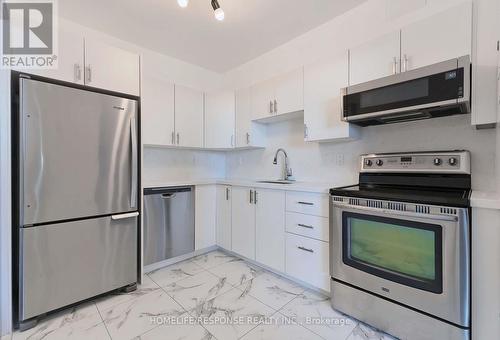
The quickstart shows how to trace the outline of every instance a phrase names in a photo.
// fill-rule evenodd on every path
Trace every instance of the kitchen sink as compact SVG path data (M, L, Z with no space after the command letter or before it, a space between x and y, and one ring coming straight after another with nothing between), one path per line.
M263 181L258 181L258 183L278 184L291 184L295 183L295 181L287 180L261 180Z

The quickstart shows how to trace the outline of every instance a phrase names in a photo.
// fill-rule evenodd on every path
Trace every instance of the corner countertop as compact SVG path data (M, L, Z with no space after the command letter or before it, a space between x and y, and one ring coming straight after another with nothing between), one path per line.
M163 187L191 186L204 185L211 185L216 184L238 186L257 188L263 188L284 190L291 191L299 191L315 193L321 193L328 194L329 188L347 186L355 183L337 182L316 182L298 181L292 184L282 184L262 183L258 180L238 179L191 179L189 180L161 181L144 181L144 188ZM500 210L500 194L493 192L479 191L473 190L471 197L471 208L497 209Z
M175 181L144 181L144 188L161 187L191 186L215 184L237 186L257 188L277 189L291 191L299 191L315 193L322 193L327 194L330 188L350 185L354 183L339 182L335 183L319 182L298 181L292 184L284 184L262 183L258 180L238 179L195 179L197 180Z

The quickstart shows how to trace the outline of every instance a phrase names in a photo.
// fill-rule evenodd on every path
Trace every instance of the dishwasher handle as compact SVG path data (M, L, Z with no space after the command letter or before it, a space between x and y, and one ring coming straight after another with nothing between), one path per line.
M190 192L194 191L192 187L166 187L168 188L162 187L158 187L156 188L145 188L144 191L144 195L162 195L162 199L163 198L165 194L166 196L179 193L186 192ZM174 197L169 197L172 198Z
M164 199L172 199L176 197L176 193L163 193L165 194L161 194L161 198Z

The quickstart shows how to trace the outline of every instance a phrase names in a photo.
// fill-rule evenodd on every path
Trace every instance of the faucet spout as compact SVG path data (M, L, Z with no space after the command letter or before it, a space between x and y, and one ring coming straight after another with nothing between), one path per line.
M289 163L288 156L286 152L283 148L279 148L276 152L274 157L273 164L276 165L277 165L278 162L277 159L280 152L283 153L285 161L284 163L284 167L283 171L282 180L290 180L293 175L292 170L289 165Z

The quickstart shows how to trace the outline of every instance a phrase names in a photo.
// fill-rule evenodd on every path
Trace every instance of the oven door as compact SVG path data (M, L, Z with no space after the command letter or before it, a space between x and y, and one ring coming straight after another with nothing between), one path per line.
M442 214L420 213L338 203L331 201L331 275L334 280L362 289L368 292L432 315L462 327L469 327L470 321L469 286L470 264L469 221L467 209L448 209Z

